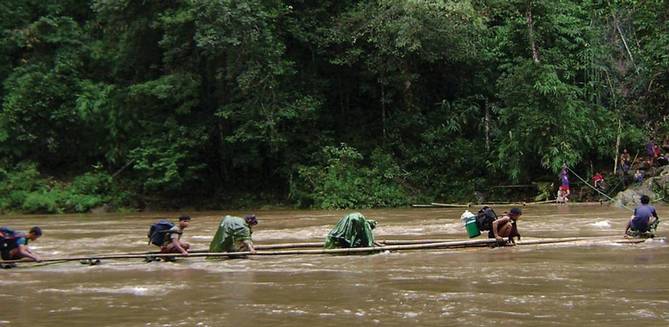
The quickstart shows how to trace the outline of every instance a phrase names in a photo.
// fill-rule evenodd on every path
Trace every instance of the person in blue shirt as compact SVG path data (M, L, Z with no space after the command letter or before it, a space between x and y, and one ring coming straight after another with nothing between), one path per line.
M0 227L0 253L3 260L17 260L23 258L28 258L34 261L41 261L40 257L31 251L28 247L28 242L37 240L42 234L42 229L36 226L31 228L27 234L17 232L5 227Z
M642 195L640 199L641 205L634 209L634 214L626 225L625 236L638 236L641 234L649 233L651 237L659 222L659 218L654 207L650 205L650 198L646 195Z

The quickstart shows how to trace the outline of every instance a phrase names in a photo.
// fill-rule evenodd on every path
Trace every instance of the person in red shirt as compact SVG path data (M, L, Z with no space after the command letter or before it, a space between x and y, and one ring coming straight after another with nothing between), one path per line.
M597 172L592 178L593 184L596 189L601 189L603 188L604 176L600 173L602 172Z

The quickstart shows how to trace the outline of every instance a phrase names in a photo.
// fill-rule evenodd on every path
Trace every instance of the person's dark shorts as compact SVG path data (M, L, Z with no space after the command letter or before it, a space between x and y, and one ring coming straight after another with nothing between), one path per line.
M10 251L9 249L3 249L1 250L0 251L0 255L3 260L11 260L16 259L11 256Z
M650 226L647 224L638 224L640 225L635 225L631 226L631 229L634 231L641 232L639 233L644 233L650 230Z

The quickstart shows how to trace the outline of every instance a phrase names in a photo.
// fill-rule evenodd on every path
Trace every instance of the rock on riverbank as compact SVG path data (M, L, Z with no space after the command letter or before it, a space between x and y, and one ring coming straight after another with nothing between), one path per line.
M641 195L648 195L651 199L651 201L655 201L660 200L663 196L664 190L669 184L669 166L664 166L656 171L656 176L647 178L642 184L631 186L624 191L619 193L616 195L614 205L621 207L623 206L634 207L640 203L639 199Z

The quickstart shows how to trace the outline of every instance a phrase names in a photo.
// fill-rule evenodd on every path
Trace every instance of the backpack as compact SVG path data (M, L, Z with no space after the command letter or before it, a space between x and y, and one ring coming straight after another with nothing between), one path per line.
M161 220L151 225L147 236L149 240L149 244L153 244L160 247L166 242L167 236L175 232L170 232L170 229L174 227L175 225L169 221L165 220Z
M0 227L0 239L11 238L14 236L15 233L16 232L11 229L3 226L4 227Z
M15 231L7 227L0 227L0 251L8 251L13 249L17 247L16 241L18 238L25 237L25 234Z
M479 210L476 216L476 222L479 230L484 231L492 229L492 222L498 218L496 214L493 209L487 206L485 206Z

